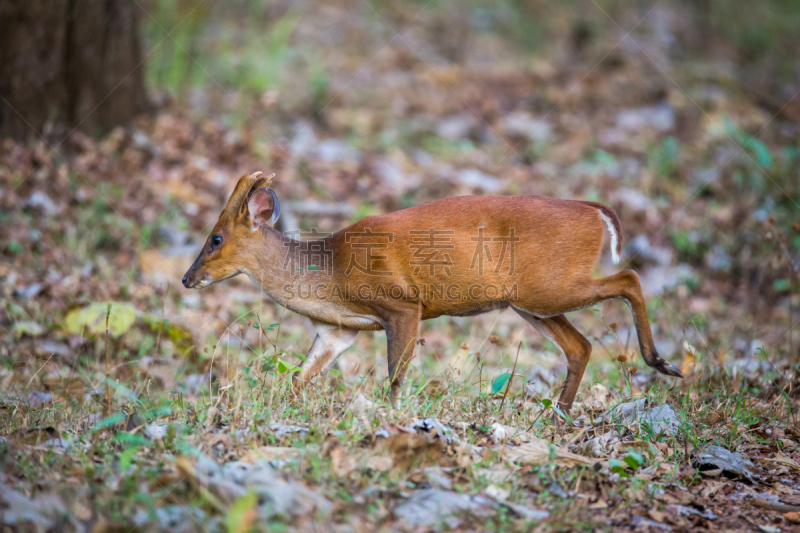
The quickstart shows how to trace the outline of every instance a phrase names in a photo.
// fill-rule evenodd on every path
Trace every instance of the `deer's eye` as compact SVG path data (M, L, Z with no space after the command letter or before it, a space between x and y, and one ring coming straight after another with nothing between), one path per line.
M212 250L217 248L221 245L222 241L222 240L221 236L217 235L213 235L211 239L212 246Z

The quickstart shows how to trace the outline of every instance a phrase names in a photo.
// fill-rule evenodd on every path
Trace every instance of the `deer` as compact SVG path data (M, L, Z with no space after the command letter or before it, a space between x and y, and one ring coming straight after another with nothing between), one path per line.
M623 270L607 277L593 278L593 269L600 258L606 231L614 265L619 263L622 244L619 218L613 209L596 202L533 196L465 196L444 198L386 214L366 217L338 232L307 241L296 240L274 228L280 214L280 202L271 186L273 177L257 172L241 176L204 246L181 281L186 288L202 288L244 274L276 303L310 319L317 334L299 371L293 373L293 391L298 392L354 345L360 331L386 331L390 402L395 406L417 343L420 322L444 315L463 317L510 308L562 351L569 367L557 406L566 413L570 412L593 347L564 315L612 299L624 300L632 312L641 354L646 364L667 376L683 377L679 369L659 356L655 348L639 278L634 270Z

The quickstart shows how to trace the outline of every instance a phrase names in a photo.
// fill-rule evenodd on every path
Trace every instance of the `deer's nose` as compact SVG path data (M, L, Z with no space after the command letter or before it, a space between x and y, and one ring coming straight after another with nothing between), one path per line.
M182 284L183 282L184 287L189 288L189 281L188 274L186 275L184 275L182 279Z

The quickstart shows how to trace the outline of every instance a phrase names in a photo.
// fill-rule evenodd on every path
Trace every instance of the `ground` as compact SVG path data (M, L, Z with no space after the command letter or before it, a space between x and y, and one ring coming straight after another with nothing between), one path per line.
M456 7L339 2L310 6L275 3L246 22L221 17L206 34L198 30L220 14L214 8L155 10L147 20L152 111L132 124L98 136L54 128L28 144L4 140L0 149L0 381L0 459L0 519L10 530L57 531L441 530L654 530L800 531L797 308L800 241L800 84L752 75L734 59L685 51L694 37L673 4L620 12L592 6L605 29L584 32L571 14L540 28L534 49L521 36L533 35L509 9L466 11ZM642 279L658 351L684 371L684 380L657 375L642 362L628 309L615 301L569 315L593 344L593 356L570 416L554 407L567 366L556 349L511 311L425 322L399 407L388 406L385 334L364 332L337 366L295 398L289 378L314 338L309 321L271 302L243 277L200 291L185 290L180 282L242 173L276 173L274 188L285 205L281 230L335 231L360 218L447 196L533 194L600 201L618 211L625 240L621 265L612 265L606 246L595 275L634 267Z

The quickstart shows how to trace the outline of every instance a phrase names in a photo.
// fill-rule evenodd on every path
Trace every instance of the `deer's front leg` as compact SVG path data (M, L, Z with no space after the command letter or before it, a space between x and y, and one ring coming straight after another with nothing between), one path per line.
M293 376L293 383L295 391L301 389L304 385L312 380L321 372L326 370L335 362L336 358L353 345L359 332L358 330L351 329L320 322L312 321L317 331L316 337L301 368L301 371Z
M387 353L390 387L390 398L392 405L397 405L402 384L414 353L420 316L419 309L414 312L398 313L391 317L384 325L387 336Z

